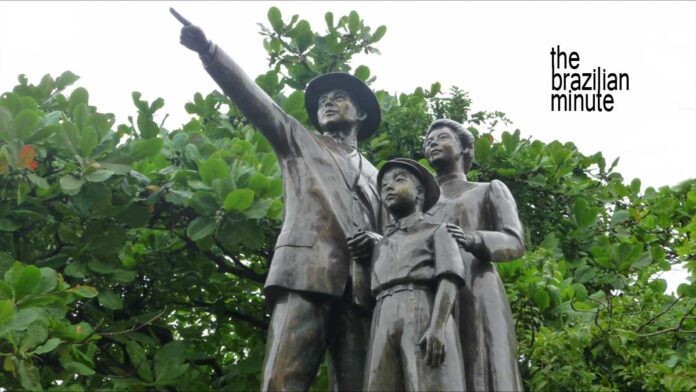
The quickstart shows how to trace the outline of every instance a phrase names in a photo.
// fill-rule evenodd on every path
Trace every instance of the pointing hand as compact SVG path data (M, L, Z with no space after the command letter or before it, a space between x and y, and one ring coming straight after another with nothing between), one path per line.
M194 25L180 14L174 9L170 7L170 11L175 18L183 25L181 32L180 41L182 45L200 54L207 52L211 44L200 27Z

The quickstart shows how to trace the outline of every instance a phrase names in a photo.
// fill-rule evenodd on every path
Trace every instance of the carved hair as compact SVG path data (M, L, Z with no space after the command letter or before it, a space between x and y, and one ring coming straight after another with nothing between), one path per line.
M473 135L461 124L450 119L437 119L429 127L425 137L427 137L434 130L439 128L446 127L454 133L458 140L463 153L463 168L465 173L468 173L472 165L474 157L474 148L475 140Z

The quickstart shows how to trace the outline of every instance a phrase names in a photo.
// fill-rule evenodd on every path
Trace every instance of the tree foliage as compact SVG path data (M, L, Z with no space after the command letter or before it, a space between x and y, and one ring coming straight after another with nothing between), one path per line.
M196 94L184 108L191 116L187 123L170 130L157 112L165 105L161 97L150 101L133 92L134 114L126 124L115 124L114 116L91 106L87 89L72 87L79 77L67 71L56 78L46 75L35 85L20 75L18 86L0 97L0 267L5 279L0 284L0 384L8 388L90 390L102 388L121 389L249 390L258 388L268 316L261 291L283 214L282 181L275 155L266 141L221 93ZM572 385L577 389L657 389L686 390L696 388L696 282L696 180L664 188L642 190L638 178L628 184L600 154L584 155L573 144L525 139L501 111L471 113L469 94L453 86L446 94L437 82L398 96L377 91L384 118L378 134L360 147L374 164L399 156L422 159L421 144L425 130L433 119L447 117L465 123L476 137L476 161L469 177L477 181L503 180L515 195L526 232L527 254L515 261L498 264L516 318L520 367L529 390L557 390ZM375 79L366 65L352 67L351 58L358 53L380 53L374 46L386 32L386 27L369 28L355 11L339 18L327 12L323 34L295 15L287 23L275 6L268 11L270 27L260 26L271 69L255 79L288 113L307 124L302 90L313 76L330 71L350 72L369 83ZM670 295L661 274L680 262L685 264L691 279ZM314 387L326 388L326 378L322 375Z

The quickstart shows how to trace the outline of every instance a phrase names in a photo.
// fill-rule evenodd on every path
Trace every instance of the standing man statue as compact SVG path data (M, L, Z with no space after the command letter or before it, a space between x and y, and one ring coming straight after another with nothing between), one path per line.
M240 110L269 141L277 154L283 177L285 210L283 226L279 236L264 291L267 299L273 310L267 337L261 389L266 390L308 390L314 380L325 351L329 350L333 390L362 390L363 370L369 332L369 275L356 263L351 261L351 252L363 251L373 243L365 232L380 232L380 207L376 184L377 170L356 150L357 142L367 138L376 132L381 118L380 109L375 95L364 83L349 74L335 73L322 75L309 82L305 92L305 102L310 120L324 135L314 134L285 112L245 74L238 64L206 37L202 30L171 9L172 14L184 25L181 32L181 44L199 54L206 70Z

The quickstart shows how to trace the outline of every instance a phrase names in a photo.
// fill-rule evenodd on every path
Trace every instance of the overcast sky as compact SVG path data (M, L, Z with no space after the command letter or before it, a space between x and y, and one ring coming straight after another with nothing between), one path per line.
M56 76L69 69L82 77L76 84L88 88L92 103L102 111L115 113L120 123L136 112L131 100L131 91L140 90L146 100L164 97L168 128L175 128L188 118L183 107L196 91L209 92L217 87L202 67L196 55L178 44L180 25L168 12L170 5L200 27L253 77L267 70L267 61L257 23L267 24L266 13L271 4L279 7L285 20L295 13L308 20L315 30L325 31L324 12L331 11L338 17L355 9L369 26L387 25L387 34L377 46L383 54L359 57L354 65L366 64L378 78L372 87L393 92L409 92L439 80L445 89L455 85L469 92L475 110L499 110L505 112L524 135L546 141L573 141L585 155L601 151L609 163L620 155L618 169L628 181L637 176L645 186L671 185L696 176L696 2L537 2L533 3L483 2L263 2L158 2L0 2L0 92L8 91L15 85L17 74L24 73L36 84L45 72ZM615 93L613 112L594 113L550 112L551 76L550 50L557 45L580 54L580 71L600 66L610 72L628 72L631 90Z

